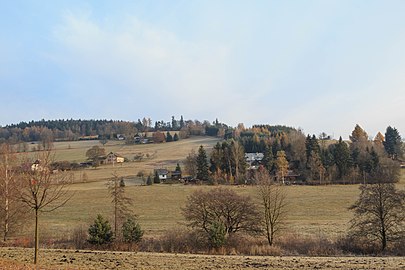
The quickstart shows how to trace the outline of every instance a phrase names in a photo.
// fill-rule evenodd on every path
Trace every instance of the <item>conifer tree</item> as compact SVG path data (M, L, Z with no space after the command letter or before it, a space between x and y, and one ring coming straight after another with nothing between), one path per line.
M335 146L334 151L334 158L338 171L338 178L340 179L347 174L350 166L350 151L347 144L342 139L340 136L339 141Z
M401 137L398 132L396 128L390 126L386 128L384 147L389 157L393 159L397 159L402 156L402 142Z
M207 156L206 152L202 145L201 145L198 151L197 160L196 158L197 168L197 179L204 181L208 180L209 174L208 176L208 171Z
M167 131L166 136L166 142L172 142L173 140L173 136L169 133L171 132Z

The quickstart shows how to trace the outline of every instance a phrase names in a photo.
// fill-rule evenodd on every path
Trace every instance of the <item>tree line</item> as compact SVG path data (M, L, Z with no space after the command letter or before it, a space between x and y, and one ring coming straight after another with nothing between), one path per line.
M269 173L280 181L295 181L299 183L317 184L330 183L371 183L383 178L394 182L398 181L400 174L400 163L403 157L404 147L400 134L396 128L388 126L384 135L379 132L372 141L365 130L357 124L349 137L351 141L345 141L340 137L337 141L331 140L325 133L318 137L305 134L299 130L282 126L255 126L247 129L240 125L232 133L231 139L218 142L212 149L208 149L209 156L203 146L198 150L198 154L191 152L186 158L184 162L187 172L198 179L211 182L232 184L237 183L244 184L252 181L252 170L246 162L245 153L262 153L262 158L258 160L256 165L264 167Z
M230 127L216 120L214 122L194 120L184 120L182 115L179 120L172 116L172 120L168 122L162 120L156 121L153 126L151 118L145 117L136 121L98 120L80 120L69 119L32 121L28 122L21 122L17 124L11 124L4 127L0 127L0 141L12 143L39 141L57 141L59 140L72 141L91 138L96 139L116 139L118 134L130 137L138 133L165 131L178 131L183 137L187 137L191 135L198 135L219 136L224 137Z

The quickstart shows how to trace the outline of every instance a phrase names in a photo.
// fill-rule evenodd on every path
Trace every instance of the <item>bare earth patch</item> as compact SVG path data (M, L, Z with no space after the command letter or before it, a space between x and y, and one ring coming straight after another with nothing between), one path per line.
M40 269L146 269L188 269L192 270L209 269L405 269L405 257L280 257L258 256L228 256L184 254L143 253L98 251L48 250L44 249L40 251ZM32 250L20 248L0 248L0 269L19 269L23 270L36 268L31 264L32 258Z

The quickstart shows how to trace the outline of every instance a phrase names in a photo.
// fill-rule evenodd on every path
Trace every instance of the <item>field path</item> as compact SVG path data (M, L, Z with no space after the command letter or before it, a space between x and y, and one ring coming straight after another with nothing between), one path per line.
M172 270L175 269L196 270L207 269L405 269L405 257L290 257L248 256L231 256L180 254L152 253L138 252L140 253L125 252L56 250L40 250L41 269L145 269L143 270L156 269ZM0 269L34 269L30 262L32 259L32 249L14 248L0 248Z

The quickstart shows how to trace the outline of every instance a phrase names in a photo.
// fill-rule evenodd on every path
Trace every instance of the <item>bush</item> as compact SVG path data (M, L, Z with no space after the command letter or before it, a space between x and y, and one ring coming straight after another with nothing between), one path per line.
M73 244L76 249L81 249L85 248L86 244L86 240L88 236L86 231L84 227L83 226L79 226L74 229L72 235L72 240Z
M147 179L146 185L147 184L148 185L152 185L153 184L151 176L149 175Z
M143 235L143 231L141 229L140 225L132 218L128 218L123 224L122 226L123 240L128 243L137 243L141 241Z
M214 248L218 248L224 246L224 245L226 242L226 234L225 227L222 223L218 222L214 222L211 226L209 230L209 235L210 245Z
M113 240L113 233L111 229L111 227L108 221L109 220L104 220L104 218L99 214L92 225L91 224L88 230L89 236L88 242L92 244L96 244L99 245L111 243Z

